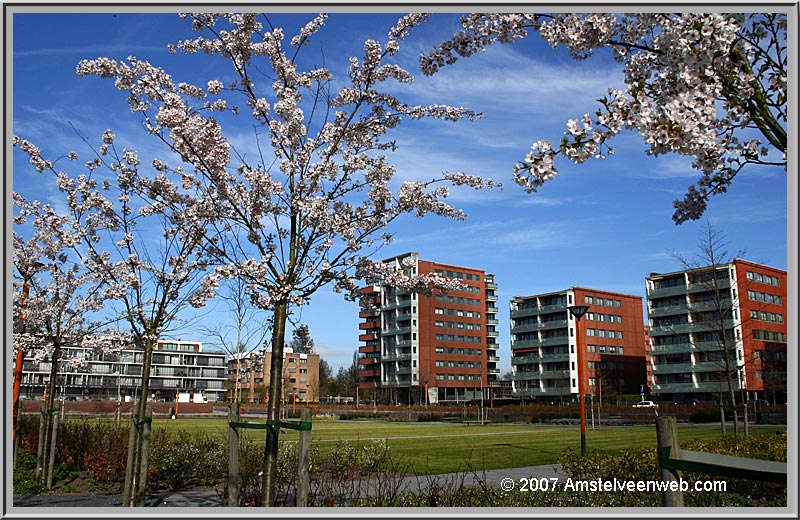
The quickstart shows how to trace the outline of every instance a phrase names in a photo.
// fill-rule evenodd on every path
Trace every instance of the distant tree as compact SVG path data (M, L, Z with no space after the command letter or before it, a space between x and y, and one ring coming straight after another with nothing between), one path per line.
M335 380L333 376L333 371L329 363L320 356L319 365L319 397L330 395L334 395L332 389L335 384Z
M638 131L651 155L674 153L694 158L693 167L702 173L698 182L689 188L684 200L675 200L673 219L677 224L702 217L711 196L726 192L736 175L747 165L787 166L787 17L785 13L653 12L625 14L474 13L461 18L463 29L419 58L423 73L430 75L462 58L478 53L493 43L511 43L537 32L554 48L563 44L574 59L583 61L601 48L610 48L616 61L624 63L625 91L609 89L606 95L598 93L600 108L593 114L570 120L558 146L545 139L533 144L529 153L514 168L516 182L532 193L558 173L553 160L560 155L578 164L615 153L609 141L624 129Z
M271 331L270 315L263 310L253 305L247 293L244 281L237 278L225 282L226 289L218 291L216 299L225 306L223 321L213 326L200 328L204 334L223 349L230 357L234 358L235 373L231 395L234 402L241 402L241 383L252 384L251 379L254 373L263 371L263 353L255 351L263 346Z
M507 371L501 376L501 380L509 381L513 379L513 372L511 371Z
M740 295L724 282L729 280L728 266L734 259L744 256L744 251L740 250L736 255L730 255L726 249L728 244L726 236L707 222L700 232L697 257L688 258L676 252L670 253L689 273L689 284L702 289L708 300L701 302L695 302L692 307L692 316L694 343L698 351L695 355L695 362L710 362L719 366L720 370L716 374L720 379L720 394L726 397L720 400L731 405L736 405L735 387L739 384L740 372L744 367L744 363L737 355L737 345L741 343L741 338L736 339L732 325L734 309L739 308ZM734 436L738 436L739 428L738 416L734 412ZM688 354L679 354L690 361ZM746 316L741 316L742 321L747 320Z
M289 345L293 350L295 352L303 354L310 354L314 353L314 341L310 334L308 325L303 324L293 330L293 338Z

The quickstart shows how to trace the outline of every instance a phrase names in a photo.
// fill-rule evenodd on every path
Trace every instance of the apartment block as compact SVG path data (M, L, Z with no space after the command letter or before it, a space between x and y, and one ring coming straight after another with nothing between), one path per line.
M267 402L269 393L271 350L263 350L256 352L229 355L227 367L228 387L228 399L234 401L238 389L239 400L246 403ZM285 347L283 355L282 380L282 397L285 404L319 402L319 375L320 355L295 352L289 347Z
M587 392L598 398L608 399L617 394L639 394L643 386L647 385L642 297L574 286L566 290L530 296L517 296L510 301L512 368L512 395L539 402L577 401L579 395L576 321L567 308L573 305L586 305L590 308L580 321L580 343L586 355L581 357L586 364L584 373Z
M121 346L119 350L104 353L80 346L70 346L62 350L57 385L59 395L69 399L135 399L139 397L144 354L143 348ZM201 342L159 340L152 357L150 383L151 398L158 401L175 401L179 393L202 394L208 402L225 401L225 354L218 352L203 352ZM32 356L24 359L21 392L22 398L38 398L43 396L50 379L51 361L46 358L37 362ZM80 364L66 363L69 359L82 360Z
M772 401L785 402L786 388L786 345L787 271L735 258L730 263L663 274L651 273L647 278L647 303L652 345L650 355L653 391L662 399L677 400L688 398L703 400L718 400L728 393L728 381L732 383L736 400L766 398Z
M360 312L359 383L362 398L405 404L459 402L491 397L491 390L499 375L497 301L495 277L479 269L447 265L420 259L418 254L413 252L385 260L412 276L434 273L459 280L465 288L431 296L420 295L376 281L361 290L372 302L376 309Z

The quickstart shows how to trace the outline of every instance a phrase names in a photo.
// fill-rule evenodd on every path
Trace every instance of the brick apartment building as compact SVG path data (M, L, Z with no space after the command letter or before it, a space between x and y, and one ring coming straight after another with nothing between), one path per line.
M517 296L510 301L512 366L513 374L512 395L539 402L575 401L578 397L577 343L575 320L567 308L573 305L587 305L589 309L582 319L580 344L585 348L586 369L584 373L587 392L598 398L607 399L616 394L638 394L647 381L642 302L642 297L580 287L572 287L566 290L530 296Z
M228 389L228 400L233 402L235 389L240 392L240 402L249 403L259 403L266 402L269 394L271 349L257 352L249 352L229 356L227 365ZM289 347L285 347L283 361L283 402L287 404L319 402L319 375L320 355L295 352Z
M431 296L423 296L376 282L361 289L373 302L377 310L360 312L359 374L361 398L405 404L461 402L491 397L490 389L497 380L499 356L496 284L493 276L479 269L447 265L419 259L419 255L412 252L383 261L404 269L409 275L437 274L457 279L465 285L465 289Z
M690 398L701 400L719 400L723 392L727 392L728 378L725 371L730 369L737 400L766 398L771 401L786 402L786 347L787 275L786 271L740 259L735 259L728 264L663 274L653 273L647 277L647 301L651 340L650 364L653 391L660 399L675 400ZM729 362L726 368L725 357L727 349Z

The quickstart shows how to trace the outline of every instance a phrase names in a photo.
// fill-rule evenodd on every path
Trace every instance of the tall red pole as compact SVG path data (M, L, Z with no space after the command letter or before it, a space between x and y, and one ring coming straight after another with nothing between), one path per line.
M578 387L580 402L581 454L586 456L586 432L585 385L585 361L583 353L583 346L581 340L580 316L576 316L576 340L578 371Z
M25 354L23 347L19 345L17 350L15 362L12 400L13 398L12 411L12 451L16 461L17 445L17 428L21 387L21 381L23 373L23 366ZM21 310L20 314L21 332L25 334L25 318L24 313L29 292L29 285L27 280L24 280L22 289Z
M584 353L584 347L581 342L582 336L580 325L581 318L585 315L589 308L587 305L574 305L568 307L569 313L575 318L576 322L575 333L576 335L578 387L580 407L581 435L581 452L582 456L586 454L586 421L585 398L586 393L585 386L585 378L586 363Z

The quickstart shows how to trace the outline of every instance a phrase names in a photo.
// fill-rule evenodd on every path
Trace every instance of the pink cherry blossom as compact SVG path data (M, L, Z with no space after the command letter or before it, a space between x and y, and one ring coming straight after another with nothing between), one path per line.
M613 154L611 139L623 130L633 130L642 137L649 155L676 153L693 158L692 166L702 173L696 186L690 187L684 199L674 201L676 223L701 217L711 196L725 192L738 172L748 165L786 166L786 85L787 69L786 14L776 13L731 14L694 12L690 13L587 14L475 13L462 18L463 29L420 57L421 70L428 76L464 57L480 52L495 42L510 43L536 32L555 48L562 44L577 61L587 59L599 48L610 47L616 60L624 64L626 91L609 90L600 101L600 108L594 113L571 119L558 147L547 140L538 141L514 168L514 180L531 193L558 174L553 158L560 155L576 163ZM742 135L758 133L758 137L742 142Z

